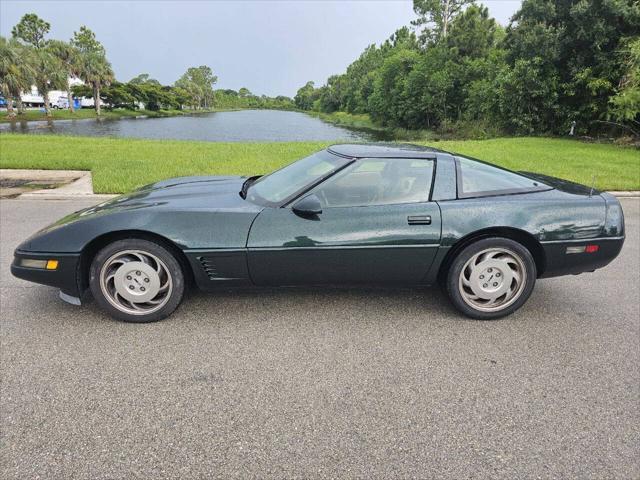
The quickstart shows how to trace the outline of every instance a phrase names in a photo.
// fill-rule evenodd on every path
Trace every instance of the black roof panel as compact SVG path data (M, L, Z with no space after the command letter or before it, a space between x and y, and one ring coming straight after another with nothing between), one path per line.
M374 143L370 144L344 144L332 145L327 149L331 152L343 156L354 158L435 158L435 153L443 153L443 151L435 148L410 144L394 143Z

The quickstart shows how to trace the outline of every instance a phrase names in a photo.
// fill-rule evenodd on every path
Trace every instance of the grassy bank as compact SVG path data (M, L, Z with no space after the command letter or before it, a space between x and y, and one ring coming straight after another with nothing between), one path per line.
M158 180L176 176L210 174L259 174L271 171L326 146L320 142L235 143L168 141L39 135L1 134L0 139L0 168L64 169L89 170L93 171L94 189L97 193L121 193ZM596 187L608 190L640 190L640 150L601 144L589 144L571 140L540 138L502 138L482 141L450 141L434 143L436 147L476 157L515 170L533 171L587 184L591 183L592 176L596 174Z
M6 109L0 112L0 123L31 121L64 120L93 119L98 118L94 109L83 108L72 113L66 109L55 109L51 111L52 113L51 117L47 117L44 112L37 110L28 110L12 119L8 117ZM140 116L155 117L163 117L185 115L190 115L196 113L207 113L214 110L161 110L157 111L145 110L113 109L113 110L102 109L100 118L111 119L128 118Z
M310 111L301 111L301 112L320 119L326 122L341 126L359 129L363 129L381 131L386 131L385 127L382 127L374 123L367 114L352 114L345 112L337 112L329 113Z
M426 130L409 130L397 128L391 128L382 126L372 121L368 114L353 114L339 111L330 113L303 111L301 112L320 119L325 122L339 126L359 130L364 130L370 132L375 132L377 137L383 140L406 141L423 141L436 139L437 137L434 131Z
M339 111L330 113L302 111L302 112L320 119L325 122L347 128L372 132L378 139L389 141L429 142L460 139L481 139L496 138L504 135L495 127L482 122L459 122L455 124L445 124L436 129L413 129L395 128L382 126L372 121L368 114L353 114Z

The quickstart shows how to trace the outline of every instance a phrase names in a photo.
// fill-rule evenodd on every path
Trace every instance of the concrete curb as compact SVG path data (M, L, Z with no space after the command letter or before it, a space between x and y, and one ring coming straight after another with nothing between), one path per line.
M635 198L640 197L640 191L610 191L606 193L608 193L621 198Z
M97 203L117 197L119 195L101 194L68 195L52 194L49 195L45 193L36 195L30 194L22 194L15 198L21 200L44 200L53 201L58 200L62 201L75 200L81 200L94 201Z
M23 199L56 200L82 199L99 201L109 199L118 195L93 194L92 176L90 171L56 170L3 169L0 169L0 178L20 180L40 180L44 182L59 183L65 183L62 186L55 188L35 190L26 192L19 195L15 198Z
M91 174L87 171L63 170L51 170L29 169L0 169L0 178L7 179L34 180L50 181L53 183L60 183L77 179L87 174Z
M40 170L16 169L0 169L0 178L14 180L22 180L41 181L42 183L63 184L56 188L52 188L35 190L25 192L18 196L20 198L34 198L45 199L68 198L80 198L87 197L91 198L94 194L92 184L92 177L90 171Z
M70 197L72 198L90 196L94 195L92 184L92 177L90 172L77 172L78 176L72 182L53 189L43 189L24 193L19 197L24 198L49 198Z

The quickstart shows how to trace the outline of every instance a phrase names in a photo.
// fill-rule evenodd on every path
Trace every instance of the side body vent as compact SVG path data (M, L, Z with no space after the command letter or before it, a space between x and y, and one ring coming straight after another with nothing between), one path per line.
M235 250L225 250L201 252L190 257L196 278L200 281L199 286L204 289L215 288L223 286L239 285L252 285L249 277L246 251L242 249Z
M218 273L214 259L210 257L201 256L197 257L204 270L206 274L210 280L215 280L220 278L219 273Z

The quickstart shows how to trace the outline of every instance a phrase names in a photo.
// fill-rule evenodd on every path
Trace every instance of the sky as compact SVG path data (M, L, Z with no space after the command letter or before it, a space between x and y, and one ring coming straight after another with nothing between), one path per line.
M310 80L321 86L330 75L344 72L346 68L369 44L382 42L400 27L407 25L415 18L410 0L223 0L172 1L168 0L110 1L55 1L0 0L0 35L10 37L12 28L25 13L35 13L51 24L50 38L68 40L81 25L89 27L104 46L118 80L127 81L141 73L147 73L164 84L172 84L190 66L209 65L219 77L217 88L247 88L257 94L293 96L300 87ZM520 0L483 1L491 15L505 26L520 5Z

